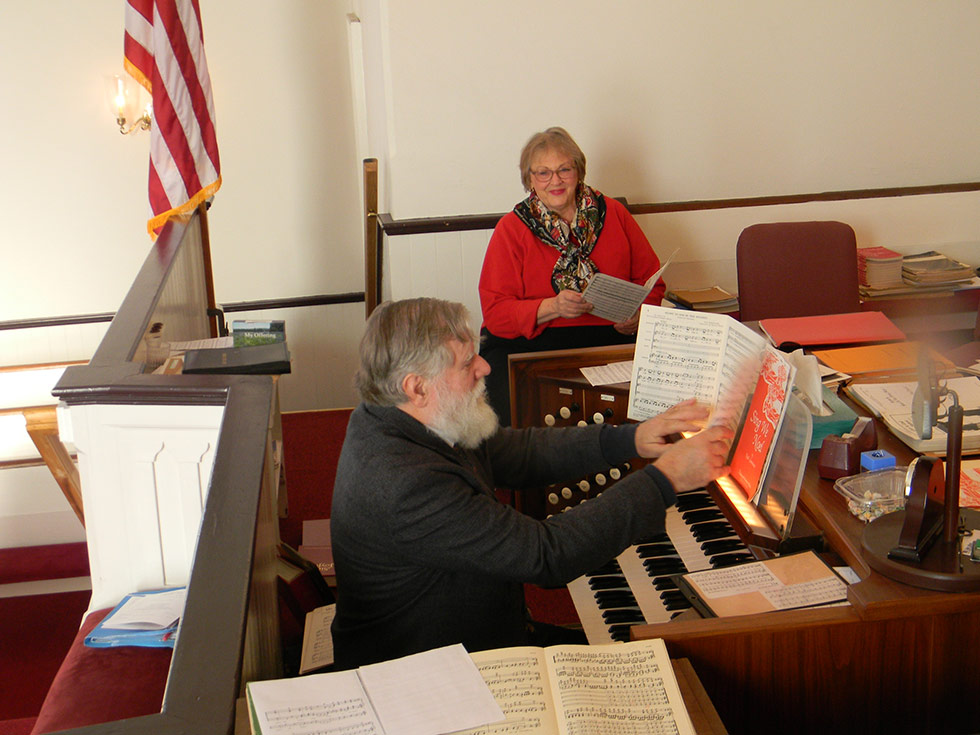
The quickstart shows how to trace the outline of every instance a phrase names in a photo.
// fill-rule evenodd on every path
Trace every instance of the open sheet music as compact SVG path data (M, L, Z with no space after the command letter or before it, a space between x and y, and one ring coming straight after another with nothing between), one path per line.
M505 721L466 731L465 735L686 735L693 735L694 729L680 693L673 669L662 639L596 646L576 645L506 648L470 654L506 716Z
M709 425L723 425L735 430L739 423L746 401L757 381L764 354L779 353L770 347L764 337L727 315L643 305L634 356L628 412L628 418L642 420L661 413L682 400L692 397L712 408Z
M457 644L351 670L274 680L248 682L246 689L252 733L258 735L438 735L501 720L503 714L462 645Z
M583 293L584 300L593 304L591 314L615 323L624 322L631 318L650 293L661 275L670 263L677 251L676 249L655 273L642 285L603 273L596 273L589 281Z

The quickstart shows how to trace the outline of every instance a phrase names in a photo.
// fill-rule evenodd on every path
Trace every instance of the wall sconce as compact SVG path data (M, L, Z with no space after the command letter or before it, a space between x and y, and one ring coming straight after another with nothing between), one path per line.
M119 128L121 134L129 134L138 130L149 130L152 123L152 100L147 100L144 104L143 100L145 93L143 87L127 76L121 75L114 75L106 78L106 90L107 102Z

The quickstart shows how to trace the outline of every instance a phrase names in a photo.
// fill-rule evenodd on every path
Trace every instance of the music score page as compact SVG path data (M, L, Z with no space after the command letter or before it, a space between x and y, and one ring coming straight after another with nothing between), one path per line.
M693 735L694 731L663 641L656 639L596 646L568 645L545 648L521 647L481 652L470 654L507 717L504 722L473 729L462 735L665 735Z
M684 399L692 397L712 408L709 425L723 425L736 430L745 402L757 379L766 342L764 338L728 315L643 305L641 313L633 364L628 414L631 419L642 420L661 413Z

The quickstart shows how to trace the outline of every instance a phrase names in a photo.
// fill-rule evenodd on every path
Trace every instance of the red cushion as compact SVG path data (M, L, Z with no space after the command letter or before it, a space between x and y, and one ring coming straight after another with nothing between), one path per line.
M112 609L108 608L90 614L83 623L48 692L31 734L35 735L130 718L160 712L173 651L169 648L121 647L105 648L91 648L84 645L84 638Z

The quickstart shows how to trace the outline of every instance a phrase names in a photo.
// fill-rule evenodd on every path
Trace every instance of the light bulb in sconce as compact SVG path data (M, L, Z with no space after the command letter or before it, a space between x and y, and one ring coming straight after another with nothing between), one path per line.
M122 134L128 134L138 130L147 130L151 127L152 117L152 102L143 103L144 92L143 87L127 76L121 75L113 75L106 78L106 98L111 111Z

